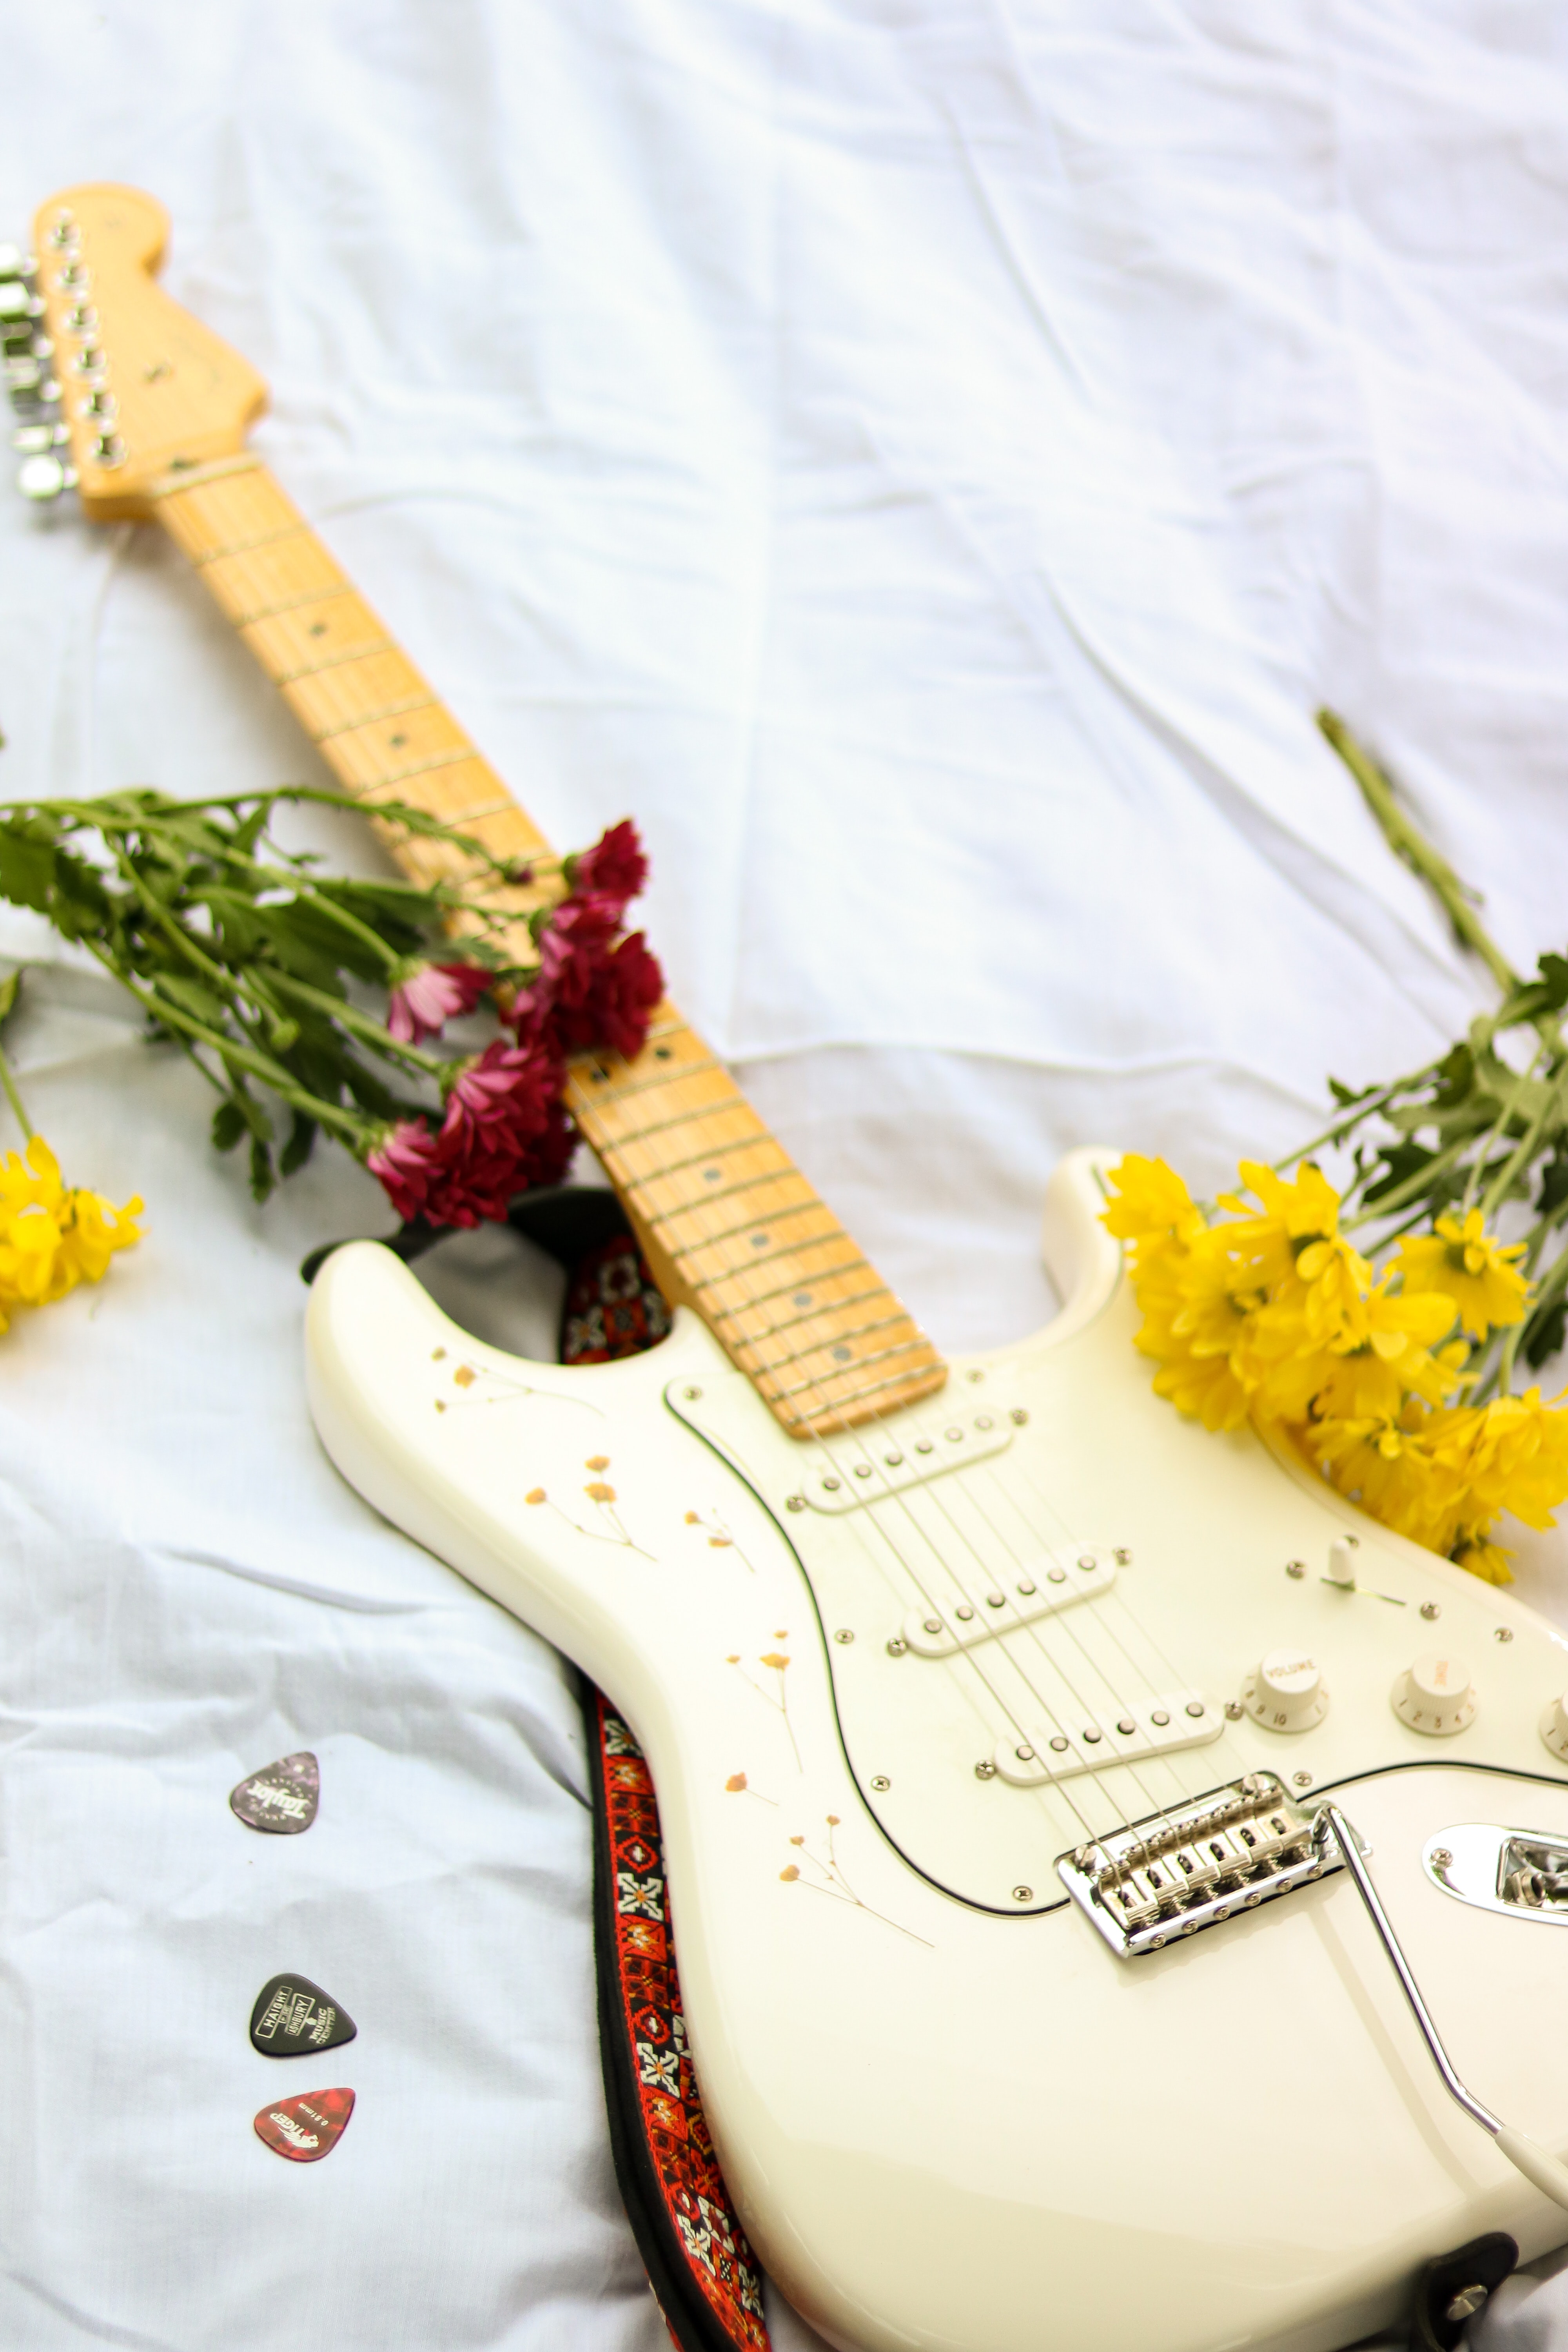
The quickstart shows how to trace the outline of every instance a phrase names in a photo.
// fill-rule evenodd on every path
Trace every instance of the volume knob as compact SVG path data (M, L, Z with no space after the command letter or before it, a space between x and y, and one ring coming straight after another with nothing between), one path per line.
M1316 1659L1300 1648L1279 1648L1266 1654L1243 1685L1240 1699L1247 1715L1261 1726L1276 1732L1300 1732L1311 1728L1323 1719L1330 1702Z
M1475 1717L1478 1705L1468 1665L1458 1658L1430 1654L1419 1657L1395 1682L1390 1696L1395 1712L1407 1726L1428 1736L1449 1736L1467 1727Z

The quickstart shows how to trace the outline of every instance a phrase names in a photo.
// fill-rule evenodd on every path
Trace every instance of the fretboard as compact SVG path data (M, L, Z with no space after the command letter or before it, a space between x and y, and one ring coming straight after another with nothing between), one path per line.
M665 1295L695 1309L792 1434L827 1436L935 1392L947 1376L942 1359L698 1035L667 1002L657 1011L645 1049L632 1063L606 1054L577 1056L569 1072L567 1102L581 1131L603 1161ZM447 879L495 914L523 919L552 892L557 861L542 835L258 460L240 456L166 478L154 509L342 784L363 800L407 802L479 840L491 856L532 871L529 880L501 887L449 845L419 841L389 825L383 834L402 868L418 880Z

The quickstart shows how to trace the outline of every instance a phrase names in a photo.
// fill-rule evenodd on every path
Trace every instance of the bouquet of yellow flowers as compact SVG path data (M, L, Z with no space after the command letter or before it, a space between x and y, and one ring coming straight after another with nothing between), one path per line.
M1355 1091L1331 1081L1340 1115L1310 1145L1275 1167L1242 1161L1239 1190L1201 1207L1166 1162L1130 1154L1112 1171L1109 1231L1126 1241L1142 1322L1136 1344L1159 1362L1155 1391L1215 1431L1252 1421L1284 1436L1335 1488L1383 1522L1496 1584L1510 1580L1507 1553L1490 1538L1503 1513L1540 1529L1568 1495L1568 1410L1513 1383L1519 1358L1536 1368L1563 1346L1568 1310L1568 1250L1559 1250L1537 1278L1568 1212L1568 1053L1559 1019L1568 1003L1568 960L1544 955L1535 980L1520 980L1479 926L1472 900L1412 824L1389 782L1336 719L1320 722L1351 766L1393 845L1436 890L1465 944L1481 954L1504 991L1500 1005L1440 1059L1388 1085ZM1309 1153L1353 1143L1350 1181L1337 1192ZM1508 1202L1528 1203L1518 1238L1504 1242L1490 1222ZM1512 1033L1525 1043L1509 1057L1499 1045Z

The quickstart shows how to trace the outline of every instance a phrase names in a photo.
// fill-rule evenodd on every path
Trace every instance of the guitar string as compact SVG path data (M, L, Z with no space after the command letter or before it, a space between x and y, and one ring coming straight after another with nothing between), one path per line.
M1011 1704L978 1658L966 1649L962 1654L962 1662L970 1668L975 1681L985 1690L1005 1724L1010 1724L1019 1738L1026 1737L1025 1727ZM880 1522L871 1522L928 1612L937 1612L941 1607L924 1579L888 1530ZM866 1525L858 1507L842 1515L847 1533L850 1535L885 1586L887 1573L866 1538ZM831 1468L851 1490L852 1467L821 1433L807 1442L816 1444ZM742 1290L749 1288L756 1269L753 1261L742 1260L735 1265L722 1268L716 1279L739 1282ZM1089 1820L1073 1796L1058 1781L1053 1784L1086 1835L1095 1834ZM664 1172L656 1167L643 1176L631 1179L639 1188L664 1181ZM704 1203L698 1202L679 1213L702 1222L706 1213ZM1037 1705L1056 1721L1055 1711L1042 1694L1035 1693ZM994 1740L995 1737L994 1723L986 1724L985 1710L980 1709L980 1720ZM873 1415L875 1425L885 1428L889 1416L886 1412ZM609 1149L624 1157L627 1147L610 1143ZM828 1412L841 1411L822 1396L821 1402ZM916 1523L911 1522L928 1549L933 1549ZM826 1302L821 1311L825 1314L832 1312L832 1302ZM907 1596L895 1593L895 1601L907 1604ZM1092 1769L1084 1777L1098 1780L1099 1773ZM814 1381L809 1385L820 1394L821 1383ZM711 1108L721 1110L734 1107L721 1103ZM756 1139L762 1144L773 1139L764 1134ZM950 1658L942 1662L950 1665L960 1661ZM741 1312L751 1302L742 1299ZM720 1246L716 1239L707 1245ZM812 1278L802 1276L803 1284ZM1027 1676L1019 1675L1027 1685Z
M1008 1661L1037 1705L1046 1709L1058 1737L1068 1737L1065 1725L1017 1657L1010 1643L1022 1632L1031 1648L1037 1653L1043 1666L1055 1672L1082 1712L1094 1714L1059 1656L1053 1655L1046 1644L1038 1621L1030 1621L1023 1626L1005 1629L1008 1639L1000 1645L998 1654ZM1070 1622L1070 1609L1051 1613L1054 1629L1059 1617L1069 1620L1061 1629L1089 1671L1102 1685L1112 1693L1113 1712L1125 1712L1126 1698L1102 1666L1090 1656L1076 1625ZM941 1517L945 1521L963 1550L967 1551L984 1576L994 1582L996 1573L994 1564L985 1559L982 1550L959 1526L942 1498L928 1487L927 1492ZM1024 1743L1030 1743L1031 1730L1037 1730L1037 1727L1026 1727L1019 1723L1015 1711L1003 1698L991 1675L981 1667L971 1645L965 1644L963 1651L963 1660L975 1669L978 1678L1016 1729L1022 1732ZM883 1538L922 1598L941 1613L940 1605L933 1602L924 1583L915 1573L912 1565L883 1528ZM969 1498L994 1538L999 1540L1007 1552L1014 1570L1022 1570L1023 1562L972 1492ZM1117 1756L1113 1752L1107 1761L1108 1765L1114 1763L1131 1773L1133 1783L1152 1805L1153 1801L1132 1758ZM223 551L231 553L237 559L235 569L247 575L257 572L251 551L255 541ZM929 1533L921 1528L901 1494L898 1494L897 1498L903 1514L914 1530L940 1559L942 1556L939 1547L931 1543ZM334 575L319 593L342 595L352 592L352 584L334 566ZM809 1391L821 1404L827 1403L822 1378L812 1378ZM1038 1501L1047 1507L1066 1533L1060 1516L1033 1484L1025 1477ZM872 1426L885 1431L891 1412L900 1408L890 1408L889 1413L879 1410L872 1414ZM1131 1666L1133 1662L1103 1617L1100 1622ZM291 517L286 536L307 536L307 527L294 522ZM706 1207L700 1203L695 1212L700 1226L706 1223ZM819 1434L817 1442L831 1459L837 1460L825 1438ZM303 597L297 595L290 599L289 609L294 604L311 601L308 593ZM957 1563L944 1559L942 1563L951 1574L957 1574ZM981 1594L970 1595L970 1606L984 1605ZM671 1173L668 1169L653 1171L658 1180L662 1181ZM711 1248L719 1237L707 1234L704 1238L707 1247ZM726 1270L731 1275L748 1270L743 1266ZM1099 1781L1099 1771L1091 1766L1090 1777ZM1050 1783L1059 1790L1063 1784L1058 1780ZM259 616L250 612L247 605L247 617L252 620ZM868 1519L861 1525L876 1525L875 1519ZM951 1658L942 1662L950 1664L957 1662ZM1067 1547L1071 1548L1071 1538L1068 1535ZM1076 1812L1080 1811L1075 1803L1071 1809ZM845 1433L848 1433L849 1424L845 1423ZM245 626L245 622L237 622L237 626ZM759 1141L766 1141L765 1135ZM862 1544L861 1549L869 1549Z
M1143 1782L1131 1759L1111 1755L1101 1764L1090 1760L1086 1770L1069 1777L1088 1779L1123 1823L1128 1819L1125 1807L1119 1805L1103 1784L1103 1772L1112 1769L1130 1770L1152 1813L1170 1821L1168 1805L1161 1802ZM970 1667L1023 1744L1033 1744L1030 1732L1039 1727L1026 1726L967 1644L958 1657L951 1656L941 1662L950 1666L962 1662ZM1016 1654L1004 1647L999 1652L1028 1691L1035 1705L1055 1727L1058 1736L1071 1737L1055 1706L1039 1688ZM940 1613L940 1606L912 1563L879 1520L872 1521L908 1579L927 1604ZM1058 1794L1091 1836L1086 1816L1062 1780L1053 1776L1038 1785L1035 1792L1043 1795L1047 1788ZM923 1543L935 1554L938 1549L915 1518L901 1490L894 1488L879 1499L894 1502ZM847 1408L834 1405L825 1397L821 1380L811 1379L806 1385L809 1392L815 1391L827 1414L837 1413L840 1430L847 1436L853 1428L844 1417ZM938 1507L962 1544L988 1579L994 1573L969 1538L952 1521L951 1517L939 1503ZM742 1288L750 1286L746 1279L753 1271L754 1262L743 1260L721 1268L716 1279L729 1282L740 1279ZM918 1413L921 1401L912 1404L875 1411L868 1419L870 1426L885 1431L893 1413ZM1036 1645L1043 1658L1067 1685L1082 1709L1084 1703L1059 1660L1053 1660L1037 1636ZM826 1435L818 1431L815 1439L837 1475L849 1467L833 1449ZM696 1219L700 1232L708 1213L700 1200L681 1210L667 1212L666 1215L680 1214ZM721 1235L704 1235L696 1246L719 1247L747 1227L727 1228ZM865 1506L856 1506L842 1516L850 1520L850 1528L864 1552L870 1549L864 1542L863 1527L853 1524ZM1127 1703L1102 1670L1096 1669L1101 1681L1112 1691L1114 1710L1125 1713ZM663 1180L664 1172L657 1168L634 1181L639 1188ZM761 1144L773 1139L765 1135L757 1138ZM718 1110L733 1107L721 1104L712 1107ZM826 1303L823 1313L831 1312L832 1302ZM944 1562L950 1573L953 1572L952 1562Z

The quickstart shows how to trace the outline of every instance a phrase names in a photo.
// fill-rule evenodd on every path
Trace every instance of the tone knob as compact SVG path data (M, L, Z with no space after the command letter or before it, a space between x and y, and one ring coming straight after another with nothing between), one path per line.
M1317 1662L1310 1654L1298 1647L1275 1649L1265 1655L1242 1686L1241 1698L1246 1713L1260 1726L1279 1732L1299 1732L1310 1729L1324 1719L1330 1701Z
M1466 1728L1476 1716L1478 1705L1468 1665L1457 1657L1428 1654L1418 1658L1396 1681L1390 1695L1395 1713L1411 1727L1429 1736L1448 1736Z
M1540 1720L1540 1733L1545 1745L1560 1759L1568 1760L1568 1692L1549 1704Z

